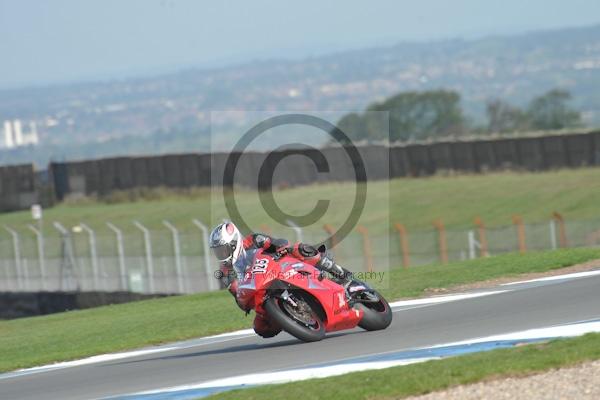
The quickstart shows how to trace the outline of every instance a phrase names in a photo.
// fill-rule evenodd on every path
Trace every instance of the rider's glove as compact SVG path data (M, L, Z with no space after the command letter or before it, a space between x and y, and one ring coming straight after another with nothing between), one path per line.
M271 238L268 236L260 234L254 234L252 238L254 246L258 248L266 249L267 248L271 245Z

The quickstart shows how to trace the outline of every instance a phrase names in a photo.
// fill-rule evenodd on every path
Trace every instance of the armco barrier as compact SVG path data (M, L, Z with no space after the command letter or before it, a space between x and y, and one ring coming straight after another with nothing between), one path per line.
M378 145L358 146L359 151L367 168L369 179L385 179L389 177L426 176L445 171L476 173L497 170L521 170L534 171L600 165L600 132L475 140L445 141L388 146ZM70 195L107 195L116 190L125 190L143 187L159 187L184 188L197 186L202 187L220 184L212 181L214 177L222 177L228 154L224 153L209 154L182 154L140 157L120 157L104 159L50 164L49 169L56 198L61 200ZM278 157L269 157L265 168L276 171L272 184L276 186L304 185L316 182L345 181L354 180L353 165L342 147L329 147L319 151L315 149L281 150ZM0 209L6 210L24 208L29 199L35 195L32 166L0 167ZM266 160L267 153L247 152L240 157L234 184L257 189L260 168ZM330 173L318 173L325 167Z
M34 316L81 309L91 308L105 305L125 303L128 302L168 296L168 294L146 294L126 292L0 292L0 319L8 319Z
M45 190L38 181L38 176L34 169L33 165L21 165L0 167L0 212L18 210L27 208L39 201L41 192L45 197Z

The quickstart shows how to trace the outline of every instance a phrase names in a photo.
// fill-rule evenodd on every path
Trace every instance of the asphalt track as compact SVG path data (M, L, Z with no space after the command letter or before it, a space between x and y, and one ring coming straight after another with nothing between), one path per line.
M359 329L347 332L330 334L322 342L305 344L286 334L267 340L248 334L202 339L180 343L170 350L162 349L155 353L70 367L22 373L0 375L0 399L88 399L108 397L258 372L295 368L349 358L399 350L406 350L511 332L600 318L600 275L589 275L567 279L557 279L502 286L491 290L499 293L449 302L428 304L411 303L394 309L394 321L386 331L366 332Z

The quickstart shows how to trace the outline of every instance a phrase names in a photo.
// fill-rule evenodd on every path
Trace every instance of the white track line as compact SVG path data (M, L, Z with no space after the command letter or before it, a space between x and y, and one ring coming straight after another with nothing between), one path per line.
M430 357L409 360L387 361L380 361L350 364L337 365L315 368L307 368L265 373L259 373L221 379L195 384L176 386L163 389L153 390L131 394L132 395L146 395L198 389L235 386L240 385L252 385L275 384L318 378L331 377L364 370L389 368L394 366L405 365L437 359L437 357ZM114 397L121 397L122 395Z
M593 270L591 271L581 272L569 274L552 276L541 278L534 279L530 280L520 281L501 284L501 286L507 286L527 283L551 281L569 279L574 279L593 276L600 275L600 270Z
M440 296L433 297L399 301L393 302L389 304L392 308L409 306L437 304L449 302L469 299L504 293L510 290L498 290L496 291L492 291L472 293L459 294Z
M435 345L427 348L433 348L449 346L467 345L488 342L514 340L525 340L549 338L564 338L580 336L587 333L600 332L600 321L591 321L572 324L554 326L527 330L472 339L446 344Z
M250 374L196 383L115 396L115 398L126 396L140 396L171 393L175 392L214 388L237 388L257 385L286 383L316 378L323 378L336 376L358 371L375 370L423 362L431 360L436 360L447 357L434 356L382 361L372 361L349 363L339 360L340 364L324 366L319 366L296 369ZM559 338L573 337L592 332L600 332L600 321L594 321L574 324L541 328L515 332L507 334L491 336L421 348L425 350L443 347L469 345L486 342L505 341L514 341L534 339ZM397 353L393 352L379 353L382 357L391 353Z
M190 341L176 343L171 345L124 352L99 355L77 360L62 362L41 366L18 370L14 372L0 374L0 380L10 378L37 373L50 371L99 363L124 359L146 355L201 346L210 344L221 343L232 340L255 336L253 329L245 329L201 338L193 340L199 342L190 344ZM214 342L213 339L221 339Z

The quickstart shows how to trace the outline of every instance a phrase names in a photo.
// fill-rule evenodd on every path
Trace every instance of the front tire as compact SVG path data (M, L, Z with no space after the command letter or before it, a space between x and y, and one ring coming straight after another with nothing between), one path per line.
M362 309L364 313L363 317L358 325L365 330L370 331L382 330L386 328L391 324L393 315L390 307L388 303L378 292L374 291L379 299L379 302L373 303L357 303L354 307L358 309Z
M282 305L283 300L276 297L270 297L263 302L263 307L271 318L277 322L282 329L298 339L307 342L313 342L322 340L325 336L325 327L322 320L315 313L312 317L315 323L314 325L309 326L294 318L286 311Z

